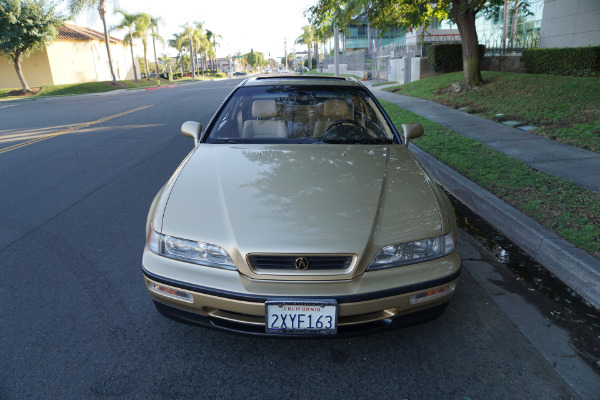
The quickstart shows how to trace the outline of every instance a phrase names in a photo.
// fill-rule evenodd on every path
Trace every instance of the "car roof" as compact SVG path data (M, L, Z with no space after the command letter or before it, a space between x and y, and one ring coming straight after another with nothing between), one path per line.
M262 76L250 78L244 82L241 86L290 85L331 86L361 87L362 86L356 79L343 77L319 76Z

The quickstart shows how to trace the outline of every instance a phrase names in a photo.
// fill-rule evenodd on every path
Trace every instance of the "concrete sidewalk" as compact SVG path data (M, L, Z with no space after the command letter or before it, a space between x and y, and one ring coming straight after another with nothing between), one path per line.
M538 170L570 181L580 186L600 193L600 154L560 143L525 131L488 120L430 101L386 92L377 87L368 87L377 97L393 103L405 109L430 120L455 132L478 141L513 158L517 159Z
M521 212L512 207L415 146L411 144L410 148L438 183L518 245L532 257L579 294L600 311L600 261L582 250L578 249ZM426 100L390 93L372 86L372 81L365 82L375 96L428 119L457 133L478 141L545 173L565 179L590 190L600 193L600 154L565 145L521 130L481 118Z

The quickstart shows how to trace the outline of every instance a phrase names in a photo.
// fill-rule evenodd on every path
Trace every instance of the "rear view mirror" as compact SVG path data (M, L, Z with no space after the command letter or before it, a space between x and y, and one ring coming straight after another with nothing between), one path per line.
M402 129L403 139L404 145L408 147L409 141L416 138L420 137L424 133L424 129L421 124L417 123L407 123L402 125Z
M182 125L181 130L182 134L187 137L193 138L195 146L198 146L202 130L202 124L192 121L187 121Z

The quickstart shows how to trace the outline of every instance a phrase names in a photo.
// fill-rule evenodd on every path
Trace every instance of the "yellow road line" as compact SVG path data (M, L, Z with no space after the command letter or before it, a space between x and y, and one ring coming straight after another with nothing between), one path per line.
M100 123L128 114L148 108L153 106L148 104L147 106L143 106L127 111L117 114L102 118L98 120L86 123L81 124L52 134L45 135L41 137L0 149L0 154L4 153L24 147L47 139L61 135L67 134L86 127Z

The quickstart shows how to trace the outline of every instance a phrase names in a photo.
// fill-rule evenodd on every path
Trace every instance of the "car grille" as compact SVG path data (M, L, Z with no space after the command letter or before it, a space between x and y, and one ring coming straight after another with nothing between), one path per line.
M353 260L353 256L314 256L292 255L279 256L273 255L251 255L249 258L251 268L256 271L294 271L298 270L297 266L297 261L301 258L305 259L307 264L307 271L347 270L351 265Z

